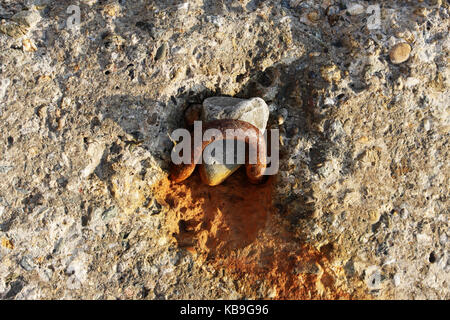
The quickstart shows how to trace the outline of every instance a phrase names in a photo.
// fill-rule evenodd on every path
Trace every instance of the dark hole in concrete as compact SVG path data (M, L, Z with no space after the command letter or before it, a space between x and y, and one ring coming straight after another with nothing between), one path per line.
M429 262L432 263L436 262L436 256L434 252L431 252L429 256Z
M11 136L10 135L7 139L8 144L8 148L9 148L13 145L14 141L14 138Z

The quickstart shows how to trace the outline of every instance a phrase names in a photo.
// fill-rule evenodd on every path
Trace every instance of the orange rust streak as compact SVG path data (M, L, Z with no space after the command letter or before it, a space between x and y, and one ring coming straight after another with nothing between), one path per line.
M211 187L203 184L197 173L189 179L179 184L166 180L159 181L154 191L158 201L169 206L167 221L170 231L179 245L195 255L202 262L210 263L218 269L224 269L228 275L239 281L243 292L250 297L256 295L262 280L276 289L276 299L348 299L352 296L335 285L335 270L331 266L325 253L309 245L301 243L283 226L283 221L272 205L273 176L264 185L251 185L245 177L245 171L241 169L231 176L222 185ZM317 268L314 272L305 271L303 265Z

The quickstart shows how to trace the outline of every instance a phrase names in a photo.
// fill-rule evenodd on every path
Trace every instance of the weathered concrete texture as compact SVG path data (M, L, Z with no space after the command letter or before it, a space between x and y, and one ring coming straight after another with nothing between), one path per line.
M186 1L80 1L81 22L78 29L69 29L67 22L75 12L66 9L75 1L25 0L1 0L0 5L0 294L3 299L74 298L130 299L263 298L350 298L449 299L450 265L448 232L449 184L449 9L447 1L312 1L198 0ZM224 95L242 98L261 97L271 109L268 127L280 129L280 172L264 186L249 186L240 170L214 189L201 185L197 174L178 186L166 181L172 143L169 133L184 124L184 111L190 103L201 104L205 98ZM380 22L374 26L367 12L368 5L380 5ZM407 43L412 49L393 52L399 43Z

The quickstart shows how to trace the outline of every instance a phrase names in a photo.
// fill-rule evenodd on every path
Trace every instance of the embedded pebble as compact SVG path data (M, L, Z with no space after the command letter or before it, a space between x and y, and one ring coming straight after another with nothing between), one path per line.
M287 109L284 108L280 110L279 113L277 121L278 121L278 125L283 125L288 116L288 112Z
M118 16L121 10L119 4L113 3L109 3L107 4L106 4L103 11L107 16L114 17Z
M246 121L254 125L262 132L264 132L269 116L269 108L263 99L259 98L244 99L228 97L213 97L205 99L203 103L203 114L202 116L204 121L208 121L220 119L236 119Z
M308 12L307 16L309 20L310 21L314 23L318 21L319 21L320 17L317 11L313 11L309 13Z
M322 78L326 81L330 83L333 82L339 82L341 79L341 73L339 69L336 65L332 64L328 65L322 66L320 70Z
M10 79L6 78L7 79L2 79L0 82L0 102L3 99L6 94L6 92L10 84Z
M11 22L7 22L9 23L0 24L0 33L2 33L7 35L13 38L19 38L27 34L28 30L28 28L24 26L17 23Z
M168 49L167 43L165 41L158 49L155 56L155 61L162 60L166 57Z
M109 208L103 212L101 216L104 221L107 222L108 222L115 217L116 217L118 213L118 209L115 207L111 207Z
M32 271L35 267L33 262L29 257L25 256L20 260L20 266L26 270L27 271Z
M355 3L353 4L348 5L347 10L348 13L353 16L363 14L365 11L364 6L363 6L360 4Z
M24 39L22 42L23 50L27 52L35 52L37 49L36 45L34 44L33 40L29 39Z
M423 123L423 124L425 131L430 131L431 129L431 121L429 119L425 119Z
M38 11L34 10L25 10L20 12L19 12L12 16L11 20L16 22L21 25L28 28L34 28L36 25L41 19L41 17Z
M397 44L390 50L389 54L391 62L395 64L399 64L404 62L408 60L411 50L411 48L409 44L405 42Z

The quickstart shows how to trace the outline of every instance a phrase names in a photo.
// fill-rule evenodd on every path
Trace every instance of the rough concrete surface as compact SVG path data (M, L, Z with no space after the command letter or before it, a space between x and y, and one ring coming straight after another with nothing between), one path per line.
M450 268L448 216L449 212L449 3L444 0L405 1L287 0L153 0L1 0L0 13L0 298L8 299L449 299ZM280 172L263 185L249 185L241 168L218 187L203 186L197 173L180 185L167 181L172 143L170 132L184 125L184 109L212 96L261 97L271 109L267 128L280 130Z

